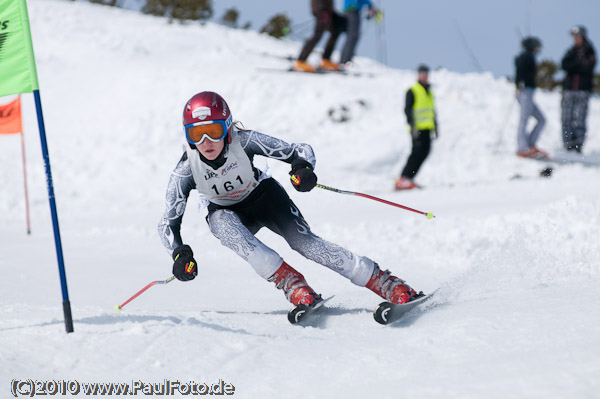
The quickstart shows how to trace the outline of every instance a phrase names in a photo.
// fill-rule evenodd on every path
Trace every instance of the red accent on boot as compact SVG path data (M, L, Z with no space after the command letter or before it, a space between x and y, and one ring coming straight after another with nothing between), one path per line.
M389 302L396 304L401 304L409 302L416 293L415 291L402 280L392 275L390 271L382 271L376 263L372 276L366 286L366 287Z
M310 306L314 303L316 294L312 288L307 283L303 275L290 266L284 261L278 269L268 280L275 283L277 289L283 289L286 298L294 305L302 304Z

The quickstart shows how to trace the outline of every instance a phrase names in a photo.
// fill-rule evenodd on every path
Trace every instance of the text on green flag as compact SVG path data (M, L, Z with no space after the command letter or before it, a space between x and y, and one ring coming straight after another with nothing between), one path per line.
M25 0L0 0L0 96L31 92L39 89L33 53L27 8Z

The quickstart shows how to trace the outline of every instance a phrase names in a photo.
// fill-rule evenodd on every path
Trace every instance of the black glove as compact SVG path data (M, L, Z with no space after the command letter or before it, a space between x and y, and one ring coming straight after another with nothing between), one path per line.
M173 253L174 264L173 265L173 274L178 280L183 281L187 281L192 280L196 277L197 273L197 263L193 257L193 252L191 248L187 245L182 245L175 249Z
M304 159L298 159L292 162L292 169L290 173L291 179L292 184L296 190L302 192L306 192L312 190L316 186L317 182L317 177L313 170L312 165Z
M410 127L410 132L413 139L418 139L420 133L416 126L413 124L411 124Z

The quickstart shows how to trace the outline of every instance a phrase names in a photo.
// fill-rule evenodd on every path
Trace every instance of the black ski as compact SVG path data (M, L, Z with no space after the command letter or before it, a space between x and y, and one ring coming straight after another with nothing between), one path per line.
M309 316L317 311L322 308L323 304L333 298L333 296L323 299L319 294L315 300L314 304L311 306L300 304L295 306L289 310L288 315L288 321L293 324L297 324L302 322Z
M386 301L379 304L375 309L373 313L374 319L379 323L384 325L389 324L402 318L408 312L430 299L433 294L426 295L419 291L418 297L407 303L398 305Z

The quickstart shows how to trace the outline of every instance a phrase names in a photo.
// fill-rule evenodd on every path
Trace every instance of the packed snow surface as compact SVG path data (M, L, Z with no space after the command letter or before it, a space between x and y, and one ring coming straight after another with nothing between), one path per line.
M416 78L414 71L389 69L367 58L356 58L356 69L362 76L316 75L280 72L299 51L301 43L280 41L251 31L234 30L211 23L183 25L129 11L72 1L28 0L75 332L66 334L44 168L32 95L23 95L23 107L32 234L26 235L24 189L19 136L0 136L0 269L0 393L7 398L15 380L161 383L165 380L213 384L221 380L235 387L234 398L593 398L600 392L600 183L600 168L574 163L557 165L551 178L539 178L539 171L550 164L515 157L518 110L511 83L488 74L458 74L443 69L432 73L441 134L416 180L424 189L399 193L391 189L411 149L404 114L404 94ZM235 117L246 127L293 142L311 143L317 156L316 172L322 184L369 194L437 215L434 220L370 200L317 189L298 194L289 183L289 164L257 158L256 164L280 180L317 235L371 258L419 290L437 292L430 305L389 327L375 324L371 312L380 300L375 295L293 252L281 238L264 229L257 235L303 273L313 288L332 299L320 316L304 327L290 325L285 317L289 306L282 293L256 275L246 263L224 247L209 233L196 193L190 198L183 226L184 241L193 247L201 269L194 282L155 285L116 314L112 309L149 283L170 277L172 264L155 231L163 211L166 183L182 152L181 110L187 98L204 89L217 91L227 99ZM538 146L560 157L560 93L538 92L535 99L549 120ZM591 98L585 159L600 162L600 100ZM317 52L308 61L320 62Z

